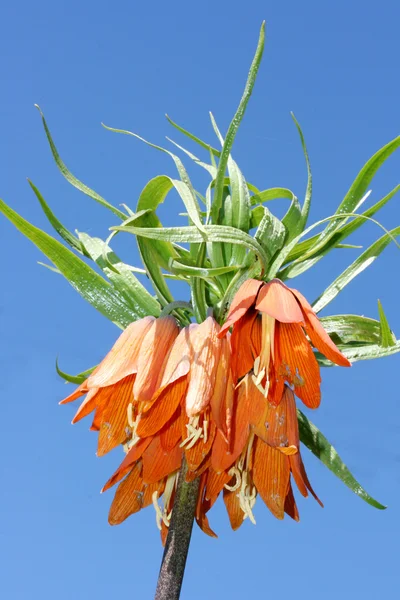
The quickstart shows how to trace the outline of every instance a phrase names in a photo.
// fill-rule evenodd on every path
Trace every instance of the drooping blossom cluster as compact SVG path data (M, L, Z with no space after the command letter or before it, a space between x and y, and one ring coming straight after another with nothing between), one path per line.
M91 429L98 432L98 456L103 455L122 443L126 453L125 459L102 489L106 490L119 482L109 513L109 523L118 524L134 513L151 504L155 507L163 541L167 534L179 472L184 456L188 465L187 481L200 477L200 488L195 515L198 525L209 535L216 536L208 524L207 513L222 492L232 528L237 529L247 517L254 523L253 508L258 494L277 518L282 519L285 512L297 521L299 517L292 487L292 479L303 497L310 493L319 501L310 484L301 458L295 395L309 408L317 408L321 399L319 366L312 349L313 345L331 361L342 366L350 365L329 337L309 304L298 291L289 289L279 279L265 283L249 279L240 288L233 300L226 320L222 328L211 315L202 323L180 329L172 315L159 318L146 317L129 325L105 358L75 392L61 402L66 403L86 395L74 418L73 423L94 412Z

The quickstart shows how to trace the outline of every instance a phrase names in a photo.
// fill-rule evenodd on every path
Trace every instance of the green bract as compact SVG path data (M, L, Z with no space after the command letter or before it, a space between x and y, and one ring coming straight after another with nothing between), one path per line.
M292 114L306 160L307 184L303 202L286 186L261 190L248 182L232 156L234 140L251 96L264 48L264 24L242 97L225 136L221 134L213 116L211 120L220 148L215 148L167 117L172 127L196 144L205 155L202 159L175 142L171 142L193 162L207 171L210 177L209 186L201 192L195 190L181 159L170 151L153 144L153 148L168 154L175 164L177 176L157 175L145 185L138 199L136 211L124 205L122 210L115 207L72 175L60 157L42 112L40 111L46 135L57 166L67 181L110 211L112 232L106 241L83 233L71 234L57 218L33 183L29 182L50 224L69 248L25 220L1 200L0 211L28 238L35 244L52 263L49 268L63 275L84 299L121 328L146 315L159 316L164 309L171 311L184 326L194 316L201 322L210 308L221 323L235 293L246 278L270 279L276 277L286 281L310 268L332 250L356 247L345 242L350 235L373 217L400 189L399 185L362 213L358 212L369 196L368 187L379 168L400 145L400 137L395 138L378 151L362 168L335 213L312 225L308 224L312 192L312 178L309 158L301 126ZM321 318L325 329L346 357L353 362L386 356L400 351L400 345L390 328L380 302L378 308L379 320L355 315L335 315ZM326 466L364 500L378 508L385 508L369 496L350 473L335 450L320 431L299 410L298 415L301 440ZM360 273L367 268L400 233L400 226L387 231L344 270L312 305L316 312L322 310ZM170 190L176 190L183 204L182 211L189 221L186 226L164 228L157 214L158 205L167 201ZM135 267L122 261L112 250L113 237L121 232L135 236L143 266ZM175 301L168 285L170 278L186 282L190 290L191 303ZM287 211L280 221L265 204L279 199L290 202ZM57 365L57 372L66 382L82 383L93 368L74 376L61 371ZM150 280L155 294L150 294L138 278L145 276ZM129 131L105 127L112 131L127 134L147 143L143 138ZM315 353L321 366L332 366L329 360ZM90 260L100 269L103 276L90 266ZM324 229L315 235L313 229L322 225Z

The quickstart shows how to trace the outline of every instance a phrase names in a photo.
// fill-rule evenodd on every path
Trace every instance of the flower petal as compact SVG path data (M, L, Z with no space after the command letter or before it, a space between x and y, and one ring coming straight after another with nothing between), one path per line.
M80 397L88 392L87 381L86 379L84 382L80 384L78 388L68 396L59 402L60 405L63 405L73 401Z
M256 305L256 309L261 312L265 313L283 323L301 323L304 319L303 314L297 302L290 289L278 279L273 279L262 287L258 295Z
M190 470L196 471L205 458L209 453L211 449L215 436L216 432L216 425L212 420L208 420L208 428L207 439L205 443L202 438L197 441L194 446L185 450L185 456Z
M98 403L99 397L99 388L93 388L88 392L86 397L79 407L71 423L74 424L86 416L88 416L92 411L96 409Z
M233 477L223 470L221 473L217 473L211 468L208 475L205 497L210 503L212 505L213 505L220 493L224 488L225 484L227 484Z
M261 439L256 439L254 443L254 453L253 480L258 492L265 503L272 513L279 519L283 519L284 515L284 506L289 484L290 473L289 462L289 458L277 450L264 443Z
M152 441L151 437L139 440L137 444L131 448L118 468L111 477L106 483L103 487L101 491L103 493L114 485L119 481L132 469L134 464L140 459L143 453Z
M232 357L232 370L235 383L241 378L253 369L254 361L259 354L256 354L252 340L252 335L253 331L256 327L257 319L257 311L250 309L235 326L231 335Z
M121 523L132 514L136 513L142 508L143 496L143 482L141 476L142 465L138 462L133 469L125 479L120 484L117 489L112 503L110 508L108 520L110 525L116 525Z
M217 337L219 330L219 325L212 317L208 317L204 322L199 325L193 337L193 356L190 371L188 389L186 395L186 412L189 417L194 416L206 408L209 404L213 395L216 376L222 343Z
M310 345L300 325L286 323L278 325L276 333L279 337L278 350L279 356L276 357L276 362L279 366L278 371L278 376L294 386L294 392L304 403L308 408L318 408L321 398L320 386L321 378L317 361Z
M111 392L104 407L98 440L97 456L102 456L126 440L131 434L131 430L129 426L127 413L128 405L133 401L133 383L136 375L132 375L125 378L121 381L113 385Z
M166 316L161 318L155 319L143 339L140 349L137 362L137 375L134 386L134 396L137 401L144 402L150 401L158 388L157 384L161 382L166 357L179 332L178 326L175 320L172 316Z
M143 482L149 484L157 482L178 469L181 465L183 452L178 443L170 452L167 452L162 448L159 435L152 440L152 441L143 454Z
M187 386L186 380L182 380L176 382L162 391L149 410L141 414L138 422L137 433L140 437L147 437L155 434L160 431L175 412L184 396Z
M182 419L186 417L185 413L178 407L174 414L165 425L162 430L160 434L160 442L163 449L168 452L172 450L181 440Z
M156 318L148 316L132 323L124 330L111 350L86 381L88 388L98 387L102 387L114 384L127 376L137 372L137 365L140 347L143 339L155 319Z
M192 339L199 326L196 322L181 330L170 349L165 362L163 374L160 384L159 394L166 387L189 373L193 355L193 344Z
M241 286L235 295L232 301L227 318L218 335L222 337L229 328L243 317L247 311L254 303L256 299L263 282L253 279L247 279Z
M311 306L303 295L295 289L291 290L299 302L305 318L305 325L307 333L310 338L313 345L316 348L330 360L340 366L348 367L352 365L350 362L339 350L325 330Z
M300 520L299 515L298 509L295 500L291 484L289 484L289 489L285 500L284 509L285 513L287 514L293 519L298 522Z
M240 385L236 392L236 396L234 406L232 422L232 430L231 449L227 444L221 432L217 431L212 451L211 460L212 467L217 473L228 470L240 455L248 439L250 426L249 425L249 410L247 394L246 393L247 389L245 385Z
M237 530L242 524L244 520L244 513L240 506L239 497L238 499L237 491L231 491L224 489L223 495L223 499L227 510L230 523L233 530Z
M232 376L230 368L230 358L231 354L230 343L227 338L223 338L221 342L220 358L218 362L215 383L213 393L210 402L212 417L218 429L225 432L226 422L226 405L225 401L227 394L233 393L233 385Z

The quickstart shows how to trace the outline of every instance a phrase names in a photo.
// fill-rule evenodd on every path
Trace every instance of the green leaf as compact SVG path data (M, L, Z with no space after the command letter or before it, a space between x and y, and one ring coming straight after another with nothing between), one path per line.
M169 268L174 273L192 277L200 277L206 279L216 277L228 273L234 272L241 268L239 265L233 265L222 267L211 268L197 267L183 264L175 260L171 260Z
M307 168L307 183L305 197L302 209L301 210L301 216L298 232L303 231L306 225L308 218L310 208L311 204L312 192L312 176L309 158L307 148L305 142L304 136L301 128L298 122L293 113L291 113L292 118L295 124L299 134L302 146Z
M179 125L175 122L166 114L165 116L170 124L175 128L197 144L204 149L210 152L212 156L220 157L221 151L214 148L190 132Z
M362 316L347 314L342 315L338 315L323 317L320 320L326 332L334 339L335 343L342 344L347 344L353 342L368 344L380 344L381 328L379 321Z
M79 385L85 381L89 375L93 372L96 367L95 366L91 368L76 375L71 375L64 372L59 368L58 363L58 358L56 361L56 370L59 376L69 383L77 384Z
M378 307L380 323L381 332L380 341L380 345L385 348L392 347L396 345L396 338L391 330L380 300L378 300Z
M264 48L265 36L265 22L263 22L261 28L256 52L252 62L247 80L243 94L237 110L230 124L227 132L219 161L217 175L215 185L214 197L212 213L214 223L219 223L219 213L222 206L225 172L228 160L235 137L240 124L244 116L245 111L252 92L262 57Z
M299 427L300 439L315 456L320 459L322 463L338 477L346 486L363 500L375 508L382 510L387 508L370 496L354 477L344 463L335 449L317 427L298 409L297 411Z
M108 202L96 192L84 184L71 173L66 166L59 155L51 135L42 111L36 103L35 106L39 111L41 115L44 128L52 153L57 166L62 174L68 182L79 190L110 210L116 215L122 219L126 219L126 215L121 211Z
M276 253L278 251L282 248L285 242L286 234L286 229L282 222L270 212L267 207L263 207L264 215L259 225L255 235L255 240L257 240L263 248L271 260Z
M50 223L57 232L66 242L69 246L73 248L81 254L82 254L82 246L77 238L67 229L66 229L53 213L36 186L28 179L28 183L34 192L44 212Z
M160 313L160 307L157 301L146 289L133 274L128 266L124 264L108 245L108 244L99 238L92 237L85 233L78 233L81 242L89 255L103 271L116 289L124 298L127 304L141 317L150 315L158 317Z
M286 243L288 243L302 231L301 226L301 209L299 201L292 191L286 188L270 188L250 197L251 204L261 203L272 200L283 198L291 200L291 203L287 212L282 219L282 222L286 229ZM256 206L251 212L250 229L257 227L264 216L264 211L262 206Z
M367 220L375 215L400 189L400 184L399 184L385 196L371 207L362 213L361 216L366 218L355 219L349 223L340 227L336 233L324 244L318 252L318 256L322 256L326 254L326 250L328 251L333 248L338 246L342 240L346 238L364 224ZM286 261L290 262L299 259L305 259L306 254L314 245L318 239L320 234L316 234L316 235L299 243L290 253Z
M200 243L203 241L203 236L194 226L181 227L159 228L147 227L118 226L110 228L112 230L129 232L137 236L144 237L149 239L173 242ZM249 235L232 227L215 225L208 225L204 227L206 236L208 242L224 242L242 245L248 249L254 251L259 258L262 267L265 271L268 259L262 247Z
M379 344L347 345L338 344L337 346L350 362L353 363L363 360L370 360L389 356L400 352L400 341L396 341L395 346L383 347ZM320 366L331 367L335 365L321 354L316 351L315 355Z
M82 297L109 319L123 328L138 318L137 314L128 306L122 296L117 292L98 274L72 252L59 242L24 219L0 199L0 210L15 226L26 237L35 244L60 271L74 288L79 292Z
M330 303L352 280L374 262L375 260L394 238L400 234L400 225L380 238L365 251L329 286L313 304L313 310L317 313Z
M216 167L207 163L205 163L202 161L196 156L188 150L183 147L170 138L166 137L167 140L175 146L182 151L188 156L197 164L207 171L211 176L214 179L216 175L217 171Z
M374 176L380 167L386 160L400 145L400 135L379 150L375 155L368 160L359 173L338 208L335 215L343 217L331 221L319 236L317 241L307 254L314 254L326 245L328 239L346 222L345 213L350 213L357 209L361 204L367 189Z
M162 147L149 142L140 136L130 131L113 128L102 124L104 128L113 132L124 134L134 137L142 141L152 147L169 155L174 161L181 179L181 181L170 179L171 183L175 188L180 196L188 212L190 218L194 225L202 232L204 232L203 226L200 215L200 210L195 192L188 175L181 160L171 152Z

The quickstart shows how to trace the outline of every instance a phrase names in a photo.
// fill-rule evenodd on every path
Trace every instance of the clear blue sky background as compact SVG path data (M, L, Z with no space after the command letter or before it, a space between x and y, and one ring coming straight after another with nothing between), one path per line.
M302 198L305 186L305 167L298 138L289 113L293 109L305 132L314 172L313 220L333 213L364 161L399 132L399 67L398 28L400 9L397 1L290 1L114 2L31 2L15 0L2 6L0 122L0 195L34 224L51 231L25 178L30 177L66 226L106 238L113 216L68 185L53 163L34 103L41 104L61 154L72 171L110 201L133 206L146 181L158 174L176 175L169 158L133 139L103 131L100 122L135 131L162 145L166 134L183 143L163 118L166 113L215 144L207 113L211 109L224 132L240 98L262 19L267 19L267 47L254 94L233 151L248 180L260 187L287 186ZM102 459L95 458L96 437L86 421L70 427L74 406L58 407L58 402L69 390L55 373L55 356L66 371L77 372L97 363L113 342L119 330L84 302L62 278L37 265L42 255L4 219L0 217L1 287L1 492L0 547L1 595L8 600L73 600L152 597L162 552L152 507L113 529L106 522L113 491L101 496L98 491L122 459L119 449ZM301 523L276 521L258 501L256 509L257 527L246 522L239 532L232 533L221 501L209 516L220 537L215 541L194 530L182 598L274 598L375 599L392 596L399 585L398 550L400 475L399 397L397 379L399 356L357 364L350 370L325 370L322 407L311 417L332 441L365 488L390 508L382 513L364 504L304 449L304 457L312 481L325 504L324 511L311 499L299 499ZM327 309L323 314L356 313L377 317L377 297L381 299L393 329L400 335L398 295L399 252L393 245ZM342 250L295 283L312 301L356 255L357 250ZM374 203L398 183L400 160L395 154L372 182ZM116 247L128 263L139 264L134 239L121 236ZM399 198L394 198L379 216L388 228L400 223ZM165 223L173 224L181 207L173 196L162 212ZM369 244L382 233L370 223L354 241ZM193 181L203 189L207 179L191 166ZM178 289L180 298L187 299L187 290Z

